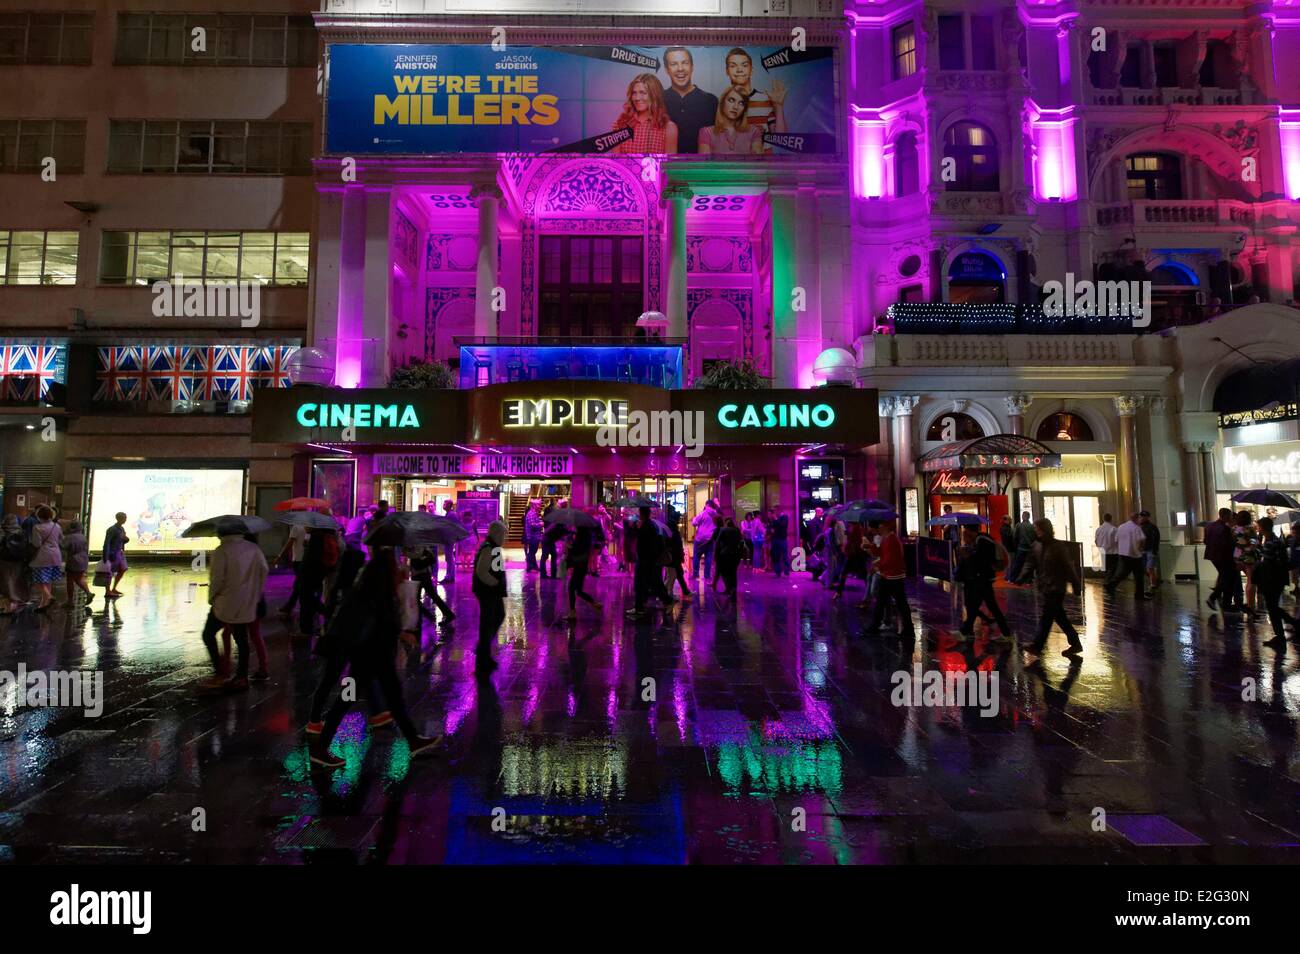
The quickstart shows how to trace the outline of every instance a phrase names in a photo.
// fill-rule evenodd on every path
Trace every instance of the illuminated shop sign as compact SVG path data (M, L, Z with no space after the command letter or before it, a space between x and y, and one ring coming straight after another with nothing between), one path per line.
M1224 447L1222 459L1222 481L1219 489L1232 490L1268 487L1275 489L1290 490L1300 488L1300 442L1291 441L1250 447Z
M594 398L556 398L535 399L508 399L501 402L501 422L504 427L576 427L626 426L629 402L625 400L610 400Z
M1038 476L1038 489L1043 492L1101 492L1106 490L1106 471L1104 462L1096 455L1063 455L1061 466L1057 469L1044 470Z
M1219 414L1219 428L1230 428L1248 426L1253 424L1284 420L1291 420L1299 417L1297 402L1291 402L1270 407L1247 411Z
M414 407L409 404L362 404L304 403L298 407L295 417L298 423L304 427L415 428L420 427L420 420Z
M718 408L717 419L724 428L759 428L764 429L794 427L810 427L826 428L834 424L836 417L834 409L828 404L743 404L727 403Z
M936 475L932 487L932 493L957 495L964 494L987 494L991 492L990 478L987 473L980 474L974 473L957 473L950 471L942 471Z
M375 454L372 472L381 475L410 476L566 476L572 474L573 456L569 454L504 453L464 454L431 454L416 453L412 454Z
M988 454L976 453L956 455L942 458L926 459L923 464L925 470L931 471L976 469L1023 470L1058 467L1061 465L1061 456L1044 454Z

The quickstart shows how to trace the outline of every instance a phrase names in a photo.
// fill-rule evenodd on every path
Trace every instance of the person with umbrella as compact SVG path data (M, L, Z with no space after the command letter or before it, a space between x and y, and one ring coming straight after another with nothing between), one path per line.
M1253 570L1260 557L1260 550L1257 536L1250 511L1242 510L1237 513L1234 519L1233 538L1234 544L1233 557L1236 573L1245 577L1244 594L1244 603L1236 608L1247 614L1254 620L1262 616L1257 607L1257 588L1253 578Z
M583 584L590 569L590 560L593 550L595 536L599 531L599 523L593 515L574 507L558 507L549 514L546 521L550 526L561 525L574 531L572 540L567 553L566 566L569 573L568 595L570 620L576 620L576 601L579 597L599 610L600 604L584 591Z
M503 548L508 528L498 519L492 523L474 558L472 590L479 604L479 630L476 651L476 673L485 676L498 666L492 655L492 646L505 619L504 599L507 592L505 578Z
M276 562L289 558L294 578L294 582L288 602L280 610L281 616L290 617L300 598L300 583L301 569L307 536L307 527L299 522L289 526L289 532L284 546L276 558ZM321 498L297 497L280 502L274 509L278 512L316 511L323 514L329 513L329 502Z
M437 619L434 613L424 606L422 598L426 594L434 605L442 614L444 623L449 624L454 620L456 615L438 593L432 578L436 570L437 558L435 546L422 545L405 548L405 552L410 570L411 580L416 583L416 600L420 613L436 623Z
M446 572L442 579L443 584L453 584L455 580L456 554L456 544L452 543L444 548L444 554L447 565ZM450 500L443 503L444 518L464 525L465 521L457 516L454 503Z
M863 635L880 635L886 605L892 602L897 611L897 620L904 637L910 639L916 637L905 587L906 567L902 542L897 534L895 519L881 520L882 537L877 567L879 589L870 621L863 631Z
M202 688L239 690L248 689L249 651L249 625L257 619L258 606L268 572L267 562L259 545L248 540L246 535L268 529L270 525L259 518L233 515L200 522L181 534L187 537L216 535L221 542L208 559L210 610L202 632L202 640L208 651L215 675L203 684ZM224 628L231 629L238 652L237 669L234 677L228 681L221 678L222 660L217 647L217 634Z
M1292 519L1287 541L1289 556L1290 576L1293 589L1291 593L1295 596L1300 596L1300 523Z
M1274 533L1274 521L1268 517L1262 517L1257 521L1260 556L1252 574L1252 580L1262 595L1274 633L1274 638L1262 644L1283 652L1286 646L1286 640L1283 621L1295 628L1300 627L1300 620L1280 609L1280 599L1288 578L1290 561L1285 542Z
M433 754L441 742L441 737L425 737L417 731L405 707L395 662L398 639L404 635L399 595L401 580L395 550L390 546L378 546L367 537L372 555L355 584L343 598L338 614L330 623L322 640L327 646L316 648L331 660L324 675L333 677L326 685L325 697L346 666L357 685L368 686L376 685L391 716L406 740L412 758ZM325 714L323 722L308 725L309 753L312 763L329 768L340 768L346 762L328 751L343 718L355 702L355 693L342 692ZM378 701L371 699L371 708L375 708Z
M965 616L960 632L963 637L973 635L976 617L983 616L981 610L986 605L991 613L991 621L996 623L1001 634L996 641L1011 641L1012 637L1009 626L995 595L994 582L997 575L998 558L997 545L990 536L980 533L978 524L964 523L961 528L964 537L963 558L959 563L957 579L963 583Z
M545 507L542 514L542 519L544 526L541 544L540 575L543 579L548 578L554 579L558 572L558 562L557 543L564 535L566 530L563 524L558 524L548 519L551 514L562 508L557 507L556 501L552 500ZM550 573L546 572L548 557L550 561Z
M299 635L307 638L315 635L317 617L322 613L326 579L336 572L341 552L337 522L329 515L314 510L284 512L276 521L294 527L302 527L306 533L302 556L296 577L295 586L299 612ZM360 545L359 538L349 535L349 545Z

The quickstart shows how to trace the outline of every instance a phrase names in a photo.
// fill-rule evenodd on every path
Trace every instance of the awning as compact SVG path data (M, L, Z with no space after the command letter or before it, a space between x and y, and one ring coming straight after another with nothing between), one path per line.
M920 471L927 473L962 470L1028 470L1046 467L1052 468L1061 466L1061 456L1039 441L1021 435L999 434L942 445L924 454L919 460Z

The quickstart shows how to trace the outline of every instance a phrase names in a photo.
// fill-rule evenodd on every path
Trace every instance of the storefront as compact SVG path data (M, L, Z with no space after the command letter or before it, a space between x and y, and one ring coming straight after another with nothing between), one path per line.
M1014 476L1061 467L1062 457L1040 442L1020 435L998 434L942 445L922 455L918 462L918 472L924 477L928 499L928 519L941 515L947 505L955 512L976 514L985 519L990 529L996 529L1005 515L1011 513L1011 495L1015 493L1017 506L1023 506L1022 497L1028 489L1011 487Z
M1102 571L1105 566L1104 555L1095 547L1095 535L1105 513L1115 514L1116 460L1111 454L1061 454L1059 467L1035 470L1029 478L1039 496L1039 513L1051 521L1058 539L1074 541L1082 545L1084 569ZM1124 514L1116 523L1128 517Z
M1255 517L1277 515L1283 508L1232 502L1232 496L1242 491L1268 488L1295 496L1300 492L1300 432L1296 419L1256 422L1248 414L1233 414L1220 416L1220 443L1215 460L1215 509L1226 507L1235 511L1247 510Z
M299 387L260 395L253 409L253 442L292 445L296 492L329 499L336 513L351 513L382 498L400 510L452 501L460 512L470 508L479 522L505 515L517 540L529 500L568 497L576 507L609 503L633 493L648 495L692 517L712 497L731 515L779 505L794 515L805 492L820 505L875 492L867 483L864 450L878 440L877 393L853 388L744 391L671 390L603 380L515 381L464 390L328 389Z

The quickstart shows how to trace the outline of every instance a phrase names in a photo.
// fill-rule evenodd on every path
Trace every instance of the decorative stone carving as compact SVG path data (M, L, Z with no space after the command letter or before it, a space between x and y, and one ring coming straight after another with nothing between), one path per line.
M880 397L878 401L879 416L882 418L889 418L893 417L895 409L895 399L891 397Z
M1235 124L1228 126L1217 123L1212 127L1215 134L1226 142L1239 153L1253 153L1258 151L1258 142L1259 132L1255 127L1247 125L1246 120L1238 119Z
M1138 411L1144 404L1144 396L1140 395L1118 395L1113 398L1113 403L1117 413L1120 417L1130 417L1136 415Z
M1163 415L1166 410L1168 399L1163 396L1154 396L1149 399L1148 403L1149 409L1151 414Z
M500 202L503 198L503 191L494 183L482 183L474 186L469 193L469 200L477 206L480 200L485 198L494 199Z
M908 396L896 396L894 399L894 412L896 417L909 417L914 409L918 406L921 396L913 395Z
M643 211L640 198L628 180L603 161L576 162L574 168L567 170L551 184L538 209L542 213L570 213L637 214Z
M686 185L679 183L669 183L662 191L660 197L660 205L665 207L670 203L674 201L680 200L688 202L695 197L695 193Z
M1012 417L1023 417L1025 412L1033 401L1029 394L1021 393L1016 393L1004 396L1004 402L1008 415Z
M942 192L930 194L935 197L934 203L937 211L950 214L963 215L997 215L1003 213L1003 196L999 193Z

